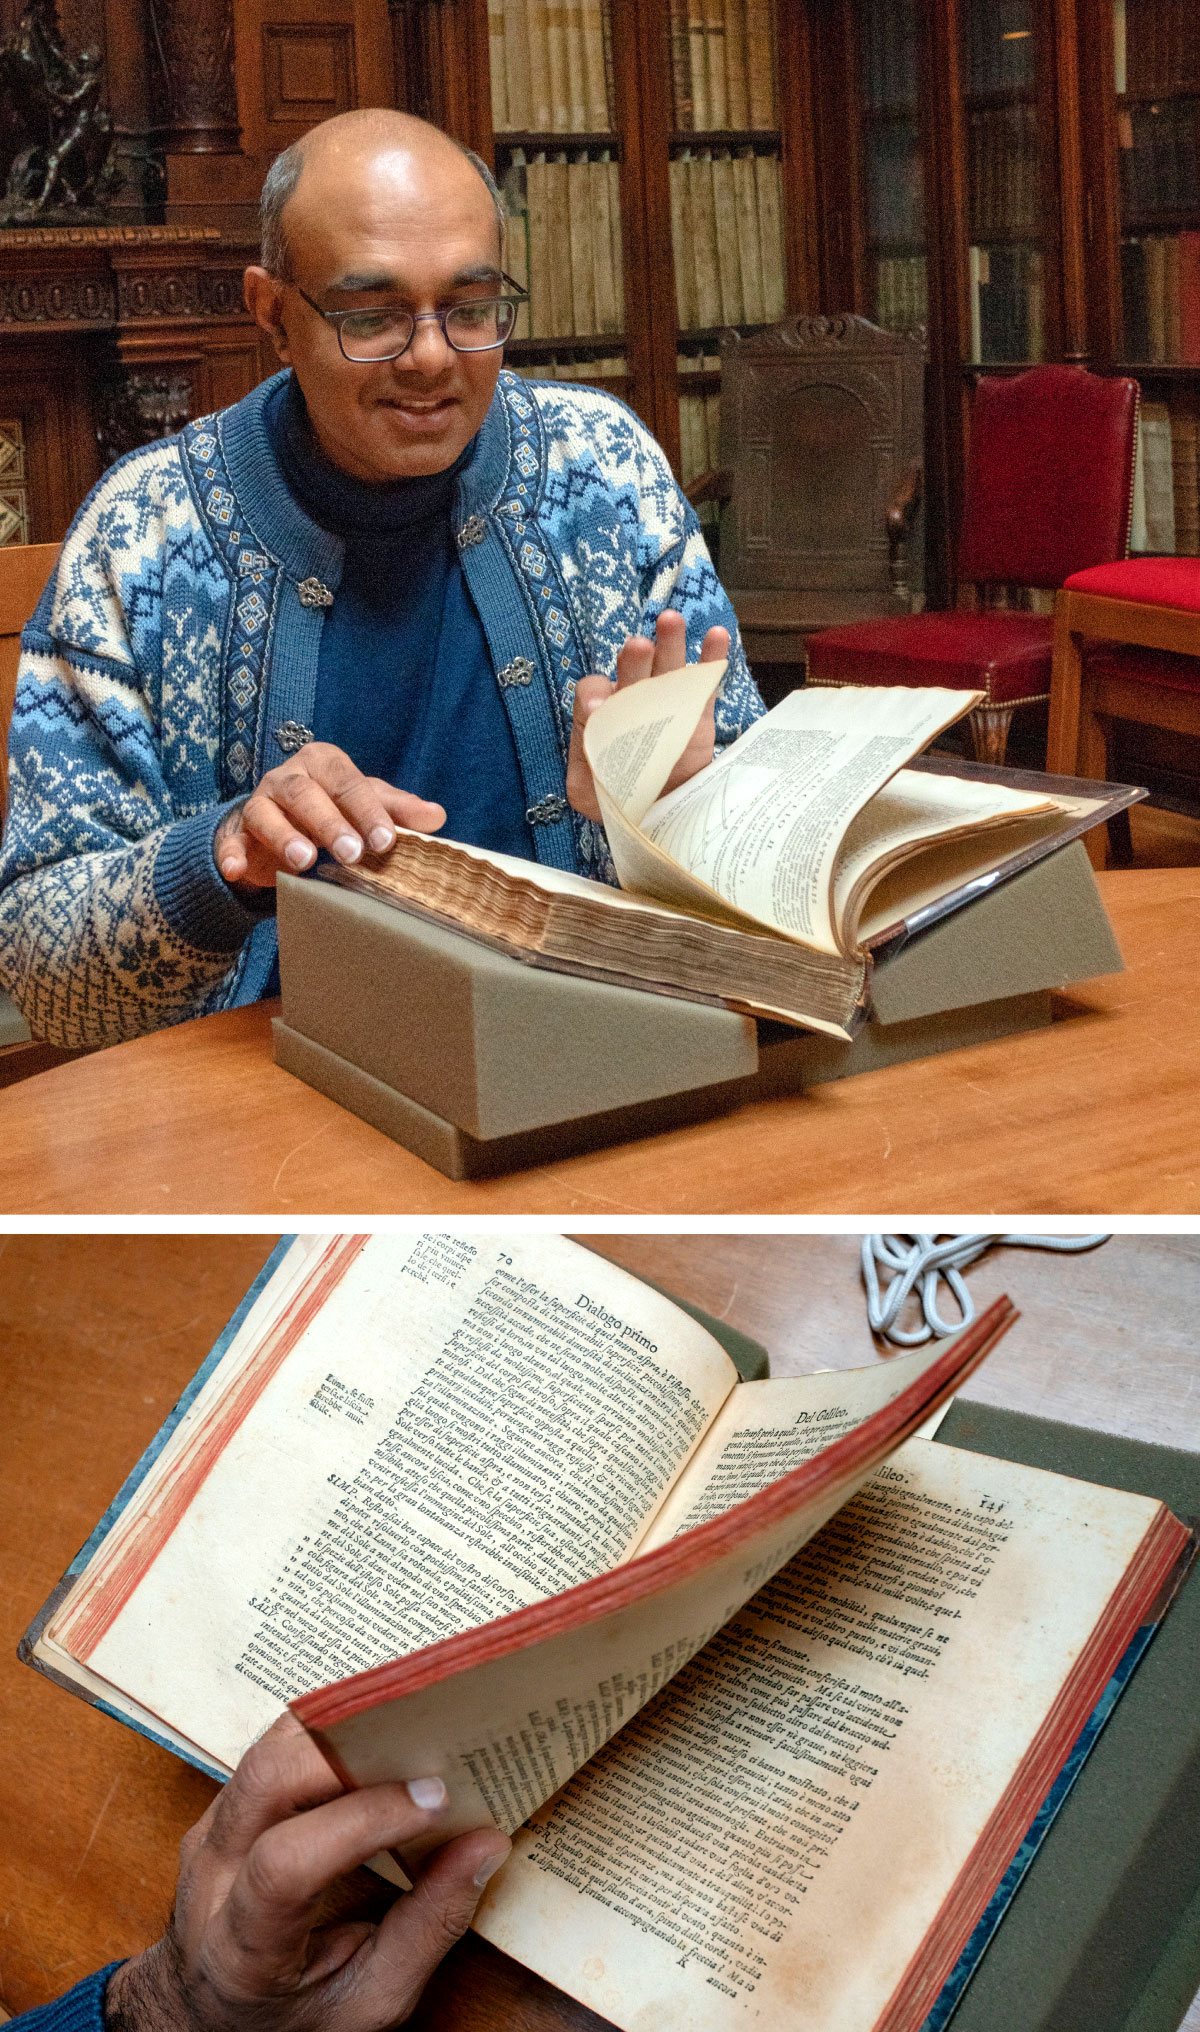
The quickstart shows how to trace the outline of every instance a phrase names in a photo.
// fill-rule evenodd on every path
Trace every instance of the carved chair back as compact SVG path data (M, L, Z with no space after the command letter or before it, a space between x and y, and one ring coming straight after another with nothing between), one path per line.
M16 545L0 548L0 820L7 804L7 762L8 734L14 700L22 629L31 616L57 559L60 546L56 543L31 545Z
M765 331L744 337L732 332L722 339L721 463L730 489L721 527L721 574L737 606L738 589L800 595L816 626L832 620L907 610L923 589L923 533L919 494L923 456L924 334L888 332L858 316L792 317Z

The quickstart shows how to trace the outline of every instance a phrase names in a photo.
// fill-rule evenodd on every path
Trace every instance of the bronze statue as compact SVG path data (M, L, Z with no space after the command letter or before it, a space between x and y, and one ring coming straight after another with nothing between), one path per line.
M7 176L0 206L0 224L71 223L103 217L104 203L118 181L111 118L100 100L101 59L93 50L70 56L61 39L54 0L30 0L16 29L0 45L0 172Z

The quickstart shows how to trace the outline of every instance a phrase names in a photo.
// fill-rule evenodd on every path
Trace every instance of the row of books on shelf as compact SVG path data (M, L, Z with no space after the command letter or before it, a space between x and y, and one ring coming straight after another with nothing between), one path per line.
M1177 399L1141 402L1130 549L1162 554L1200 555L1200 454L1198 450L1198 421L1194 400Z
M918 15L913 0L869 0L859 9L860 73L864 107L867 113L917 109L919 101L920 56Z
M514 338L617 334L624 329L624 311L619 166L606 150L555 154L514 149L502 187L509 218L505 256L511 275L530 293L514 328Z
M1036 39L1034 31L1032 0L969 0L963 11L963 54L968 94L1033 88L1036 82Z
M735 156L729 149L685 152L669 165L678 317L681 330L774 322L783 316L785 289L781 210L780 167L777 159L744 152Z
M923 165L916 121L892 121L866 129L869 233L875 241L920 241L924 234L924 206Z
M624 384L628 378L628 364L623 356L596 358L580 357L570 353L550 353L537 361L513 360L508 363L520 377L532 380L552 380L598 385L618 394L624 394Z
M1124 108L1118 114L1122 191L1127 214L1132 219L1159 212L1200 209L1200 99L1184 98Z
M1115 81L1117 93L1153 94L1191 87L1200 92L1200 13L1193 0L1127 0L1114 0Z
M1039 227L1037 106L1027 101L970 112L968 125L969 185L972 236L977 239L1004 233L1035 235Z
M770 0L671 0L671 44L674 97L674 122L676 129L699 132L774 128L776 121L773 8Z
M495 131L605 133L612 129L612 62L609 0L488 0L490 64L493 124Z
M1028 246L991 247L972 245L969 249L969 264L972 362L980 363L1040 361L1044 348L1044 267L1041 250Z
M1121 251L1126 357L1133 361L1200 363L1200 231L1188 231L1173 235L1154 235L1123 240Z
M927 268L925 255L888 256L880 255L875 261L875 318L880 325L892 330L909 331L928 322Z

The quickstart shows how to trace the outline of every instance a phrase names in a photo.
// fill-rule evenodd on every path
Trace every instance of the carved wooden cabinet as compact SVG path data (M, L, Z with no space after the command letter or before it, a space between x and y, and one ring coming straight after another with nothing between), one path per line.
M0 542L56 540L103 467L129 448L179 427L183 420L239 399L276 364L242 305L242 271L254 248L225 243L215 228L166 226L89 227L13 229L0 233ZM11 516L18 487L23 498Z

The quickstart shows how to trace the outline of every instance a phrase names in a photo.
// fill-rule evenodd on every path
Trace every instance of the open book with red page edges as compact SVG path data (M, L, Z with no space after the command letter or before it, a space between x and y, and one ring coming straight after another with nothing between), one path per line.
M745 1384L714 1337L664 1297L585 1249L553 1237L422 1235L300 1239L284 1251L28 1636L24 1653L43 1671L210 1770L226 1771L289 1700L346 1783L442 1774L451 1797L437 1837L488 1820L521 1832L476 1921L480 1931L623 2027L740 2025L748 1995L766 2021L860 2032L918 2022L982 1913L1190 1541L1163 1504L911 1438L1016 1318L1003 1299L955 1341L861 1368ZM902 1890L878 1873L917 1834ZM812 1947L843 1930L843 1949L817 1957L836 1993L821 1993Z

